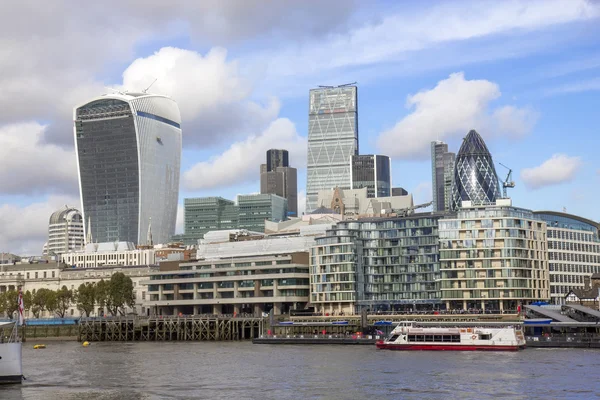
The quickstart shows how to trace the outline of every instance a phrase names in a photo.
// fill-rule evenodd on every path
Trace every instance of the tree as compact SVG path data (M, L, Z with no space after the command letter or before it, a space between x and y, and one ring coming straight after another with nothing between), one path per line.
M32 306L33 295L29 290L24 293L23 294L23 300L24 310L28 311L29 310L30 310Z
M46 289L44 301L45 301L44 308L51 313L58 313L58 299L57 292L52 290Z
M130 277L121 272L117 272L110 277L107 306L110 313L115 317L119 312L124 315L125 307L128 306L132 308L135 306L135 297L133 291L133 283Z
M54 312L61 318L64 318L68 309L73 301L74 295L73 291L69 289L64 285L60 289L55 292L56 299Z
M45 288L41 288L32 294L32 299L31 310L35 318L39 318L41 314L44 310L48 310L49 312L53 312L57 309L56 298L56 292Z
M97 297L96 292L97 287L95 283L82 283L78 288L76 297L77 307L80 311L83 314L88 318L94 310L94 305L95 307Z
M15 312L18 311L18 291L14 290L9 290L5 292L0 295L0 312L4 312L11 320L13 317Z
M98 306L103 310L108 304L109 286L109 282L103 280L103 279L96 283L95 292L96 301Z

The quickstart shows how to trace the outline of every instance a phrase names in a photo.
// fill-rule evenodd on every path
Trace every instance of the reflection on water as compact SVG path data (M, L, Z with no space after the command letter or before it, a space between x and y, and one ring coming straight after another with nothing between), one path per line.
M0 387L0 399L133 399L310 399L480 399L485 398L536 399L595 398L599 386L595 371L600 367L600 351L578 349L544 350L529 349L518 353L435 352L398 352L377 350L372 346L285 346L253 345L249 343L134 343L112 344L95 343L86 348L75 342L50 343L46 350L32 350L33 344L27 344L23 351L24 372L27 379L23 385Z

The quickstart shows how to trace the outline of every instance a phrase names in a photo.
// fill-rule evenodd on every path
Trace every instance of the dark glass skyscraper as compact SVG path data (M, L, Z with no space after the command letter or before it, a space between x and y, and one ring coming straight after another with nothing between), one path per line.
M432 178L433 211L447 211L450 209L452 173L454 168L455 154L448 151L448 145L440 141L435 141L431 143Z
M142 93L118 93L99 97L74 109L74 129L83 217L86 233L90 228L92 237L98 242L126 241L141 244L145 243L150 223L155 243L166 243L174 233L177 209L182 139L179 108L173 100L167 97Z
M378 197L386 197L391 195L391 164L389 156L379 155L353 155L351 159L351 180L352 184L351 189L356 189L367 188L367 197L371 198Z
M288 216L297 216L297 169L289 166L289 158L287 150L269 149L266 156L267 163L261 165L260 175L261 185L261 194L274 194L287 199L287 210Z
M491 155L485 143L479 134L475 130L471 130L463 140L463 142L456 157L452 187L452 209L456 210L461 207L462 201L470 201L475 205L480 205L494 203L497 198L501 198L500 186Z

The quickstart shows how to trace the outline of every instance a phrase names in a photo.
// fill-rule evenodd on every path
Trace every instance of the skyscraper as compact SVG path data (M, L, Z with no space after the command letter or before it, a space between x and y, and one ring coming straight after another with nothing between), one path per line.
M91 236L98 242L126 241L143 244L146 240L149 225L151 220L154 243L164 243L174 234L177 209L182 139L179 109L175 101L165 96L129 92L103 95L74 108L74 130L80 191L84 224L91 224Z
M455 154L448 151L448 145L440 141L432 141L431 146L432 179L433 211L445 211L449 210L451 190L452 175L454 167Z
M494 203L497 198L501 198L500 186L491 155L485 143L479 134L475 130L471 130L463 140L463 142L456 157L452 187L452 209L456 210L461 207L462 201L471 201L473 205L481 205Z
M344 85L336 87L324 87L310 90L309 99L308 157L307 164L306 210L307 214L317 208L318 194L319 190L330 190L336 187L348 190L351 186L351 172L350 163L351 155L358 155L358 128L357 87L353 85Z
M288 209L288 216L297 216L297 169L289 166L289 158L287 150L280 150L272 149L267 151L267 163L261 165L260 175L261 181L261 194L275 194L287 199Z
M81 249L84 245L84 227L82 215L78 210L72 207L65 206L65 207L53 213L49 219L47 254L52 255L58 255Z
M367 188L367 197L371 198L380 197L387 197L391 195L391 162L389 156L379 155L351 155L351 189L356 189Z

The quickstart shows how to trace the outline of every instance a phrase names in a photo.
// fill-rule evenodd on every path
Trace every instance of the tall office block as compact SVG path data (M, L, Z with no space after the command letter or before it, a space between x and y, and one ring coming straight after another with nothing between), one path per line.
M485 143L479 134L475 130L471 130L463 140L463 142L456 157L452 187L452 209L456 210L461 207L462 201L469 201L474 205L494 204L497 199L501 198L500 186L491 155Z
M353 155L351 158L351 189L356 189L367 188L367 197L371 198L380 197L387 197L391 195L391 161L388 156L380 155Z
M448 145L440 141L432 141L431 146L432 178L433 211L448 211L450 208L451 188L455 157L454 153L448 151Z
M143 93L116 93L101 96L74 108L74 131L82 209L85 225L91 222L89 229L95 241L102 242L127 241L142 244L146 242L148 229L151 222L154 242L163 244L174 234L177 210L182 139L179 108L175 102L168 97Z
M330 190L336 187L343 189L351 189L351 171L350 164L351 156L358 154L358 122L357 87L352 85L344 85L336 87L324 87L310 90L309 99L308 157L307 163L306 212L310 213L317 208L318 194L319 190Z
M280 150L272 149L267 151L267 163L261 165L261 194L274 194L286 198L287 202L288 216L297 216L297 169L289 166L289 158L287 150Z
M84 245L84 241L85 237L84 232L83 219L81 214L77 209L66 206L65 207L53 213L49 219L48 240L46 253L50 255L58 255L67 253L71 251L81 249Z

